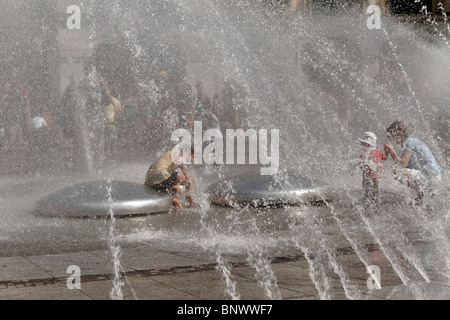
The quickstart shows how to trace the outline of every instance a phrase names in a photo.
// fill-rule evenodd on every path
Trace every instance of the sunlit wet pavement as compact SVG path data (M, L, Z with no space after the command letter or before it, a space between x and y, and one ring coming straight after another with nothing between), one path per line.
M83 69L88 80L97 80L96 70L109 84L135 88L156 101L152 123L166 121L158 112L170 110L159 94L168 82L205 85L206 96L219 93L222 112L236 114L223 122L241 122L256 128L281 128L281 159L308 173L338 171L348 164L345 153L352 155L356 138L364 130L373 130L383 140L387 123L399 118L411 123L443 160L448 160L448 127L445 123L448 105L448 70L447 16L433 10L414 17L393 17L383 10L382 33L364 24L368 17L363 7L345 14L332 11L323 18L312 10L280 20L276 2L284 5L287 1L253 1L255 6L241 5L240 1L139 1L137 5L86 3L82 6L82 30L71 30L73 25L61 23L67 13L64 0L45 4L6 1L2 6L4 37L4 80L25 82L33 104L47 101L55 120L67 119L61 124L74 129L73 142L48 149L52 143L9 145L0 159L0 299L109 299L116 298L133 299L205 300L214 299L438 299L449 299L450 259L449 178L446 173L445 189L431 204L435 207L431 213L413 208L406 201L388 201L374 214L366 216L360 202L360 180L350 178L348 193L340 182L335 183L346 200L323 207L308 207L237 210L205 206L205 198L195 210L117 219L44 218L33 214L35 202L56 190L95 178L113 178L142 183L149 163L118 163L96 177L81 173L41 172L57 162L71 168L86 159L90 168L89 151L95 132L85 131L83 106L59 98L69 82L84 83ZM154 140L139 129L139 134L126 141L125 159L133 159L142 145L139 140ZM158 145L171 128L158 125L150 131ZM71 266L80 271L80 289L70 289L72 278ZM328 180L347 179L348 173L334 172ZM75 101L86 98L75 84ZM404 26L397 23L398 18L412 21ZM247 172L250 167L244 166L233 174ZM123 91L119 100L126 106L127 100Z
M279 208L259 210L233 210L213 207L208 209L117 219L115 233L121 250L120 261L123 299L154 300L229 300L235 298L244 300L277 299L289 300L346 299L370 300L389 299L450 299L450 290L448 260L442 257L443 243L448 243L448 226L443 225L443 233L427 234L428 230L405 224L408 212L395 218L384 217L395 226L388 226L382 217L370 216L359 219L355 209L337 208L331 211L326 208ZM88 177L82 175L48 180L37 177L2 179L2 195L12 195L16 198L3 197L0 206L3 217L1 238L2 250L0 261L0 299L41 299L58 300L111 299L114 275L114 263L108 238L109 219L52 219L36 217L32 212L33 205L42 195ZM114 177L125 175L130 181L140 181L140 173L146 165L138 163L131 171L114 168ZM80 288L70 289L72 275L68 266L78 266L80 271ZM369 267L378 267L381 288L377 287ZM395 207L388 207L390 213L395 212ZM344 219L353 214L356 218Z
M62 254L1 258L2 278L0 285L0 299L109 299L112 286L112 264L108 254L101 250L86 252L78 252ZM226 292L220 273L216 269L216 263L213 257L206 254L194 253L190 250L173 252L155 243L129 248L123 248L122 261L125 273L123 291L124 299L211 300L221 300L230 299ZM329 267L325 271L330 278L329 299L336 299L364 299L416 299L414 290L426 292L425 299L441 299L445 300L450 298L450 288L435 271L429 270L430 282L417 282L414 287L405 287L387 261L380 257L377 262L381 267L381 289L369 289L367 269L350 249L342 249L337 258L343 261L342 265L349 278L352 288L344 288L342 281ZM300 255L286 255L270 258L270 265L275 276L282 299L319 299L316 287L311 278L307 261ZM244 257L230 256L231 273L236 284L236 291L241 299L269 299L267 294L255 278L255 269L250 266ZM66 273L67 267L74 264L78 265L82 271L80 289L68 289L67 280L70 275ZM374 251L374 257L382 254Z

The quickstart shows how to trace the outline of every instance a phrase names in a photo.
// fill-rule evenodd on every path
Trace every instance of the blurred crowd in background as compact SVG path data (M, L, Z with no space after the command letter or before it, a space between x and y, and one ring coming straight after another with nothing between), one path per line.
M180 128L192 130L195 121L202 121L203 129L212 128L224 129L229 128L246 128L246 115L243 106L244 97L243 90L236 84L230 81L225 81L221 90L210 96L204 90L202 80L193 85L182 79L172 80L165 71L161 71L152 82L152 89L129 85L123 85L120 81L108 80L95 71L94 66L89 66L86 71L86 77L80 84L72 80L57 105L49 106L44 102L33 101L32 96L21 82L6 82L1 87L0 116L0 146L3 155L11 155L16 160L11 162L11 157L2 157L3 162L8 162L10 169L31 169L37 165L46 166L62 162L70 166L81 165L85 157L85 145L89 146L90 156L98 169L106 162L132 158L147 157L150 151L154 153L171 147L171 135L174 130Z

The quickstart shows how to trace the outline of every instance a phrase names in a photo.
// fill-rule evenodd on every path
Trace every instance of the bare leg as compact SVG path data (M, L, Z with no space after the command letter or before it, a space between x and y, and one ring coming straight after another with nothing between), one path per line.
M363 176L362 184L363 188L364 196L364 205L365 213L368 214L369 214L371 210L372 200L372 193L370 180L367 177Z
M186 197L189 202L189 208L193 208L194 207L194 203L193 198L189 195L186 196Z
M184 209L183 208L181 204L179 199L175 197L174 197L172 201L173 206L178 210Z
M417 183L417 182L413 180L411 176L408 172L408 171L402 168L394 170L394 174L396 174L396 179L402 183L406 184L407 186L411 188L417 192L421 192L420 187Z
M174 193L178 193L182 192L182 190L180 186L176 185L175 184L172 188L172 190Z
M380 205L380 199L381 189L380 182L378 179L374 179L373 184L373 198L375 207L378 208Z
M192 181L192 178L190 177L186 177L182 172L178 173L178 177L177 181L174 185L173 187L174 191L175 191L181 194L182 190L179 185L184 185L186 186L186 190L188 191L192 189L190 181ZM188 200L189 204L189 208L191 208L194 206L194 202L192 196L188 194L187 196L186 194L186 199Z
M423 203L424 193L421 187L418 182L413 179L407 170L406 170L402 168L401 169L397 169L393 172L397 175L396 179L402 183L406 184L406 185L412 189L417 192L417 196L415 199L415 204L420 207Z

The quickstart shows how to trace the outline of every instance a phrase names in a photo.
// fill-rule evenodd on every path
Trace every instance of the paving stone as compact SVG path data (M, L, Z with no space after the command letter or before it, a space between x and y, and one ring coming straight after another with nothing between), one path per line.
M128 277L128 286L134 290L136 294L137 300L195 300L200 299L193 295L172 287L159 282L152 278L140 277ZM175 275L172 277L181 277L184 275Z
M163 252L147 247L142 246L134 248L128 248L122 251L121 264L135 270L140 270L157 269L178 267L185 266L193 266L200 265L203 263L211 263L211 261L202 261L181 255Z
M223 300L228 298L219 273L214 270L209 271L205 271L189 273L174 276L172 275L155 276L152 279L160 283L171 287L201 299Z
M0 258L0 282L17 281L27 281L31 279L35 279L50 278L53 276L40 267L28 259L24 257L8 257L6 258Z
M103 274L111 274L114 268L112 258L106 255L93 254L85 252L74 252L74 253L33 256L28 257L28 259L39 266L53 276L57 278L64 277L68 277L72 274L67 272L67 268L72 265L78 266L80 269L81 276ZM132 271L128 268L125 268L124 271Z
M141 277L132 277L128 276L121 279L122 285L115 291L115 295L112 294L113 284L111 280L96 281L86 282L81 284L81 289L84 294L95 300L110 300L114 297L118 298L118 293L122 294L123 300L193 300L197 299L196 297L184 292L157 282L151 278Z
M41 285L25 286L17 286L0 289L0 299L3 300L91 300L91 298L79 290L75 289L70 290L65 283L54 283L52 284Z

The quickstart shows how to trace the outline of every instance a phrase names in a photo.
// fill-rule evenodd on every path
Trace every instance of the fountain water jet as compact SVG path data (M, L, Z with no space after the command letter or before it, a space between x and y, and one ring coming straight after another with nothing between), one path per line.
M309 266L309 273L322 299L333 298L332 278L327 273L328 266L338 277L348 299L360 298L343 263L336 256L337 249L323 216L329 217L337 227L333 234L356 252L359 259L367 268L371 263L364 249L367 242L377 244L405 285L413 290L414 298L427 297L419 283L432 281L418 254L415 241L410 239L406 224L389 227L404 218L411 228L422 226L443 256L444 266L441 271L449 274L448 241L446 226L434 225L418 211L418 217L406 219L413 210L408 207L383 205L383 219L365 216L361 209L359 180L348 175L347 164L357 153L354 141L360 133L373 127L380 139L384 139L384 129L392 119L405 115L418 116L412 120L425 128L431 127L433 114L425 107L429 101L417 91L419 77L410 75L420 60L403 64L404 52L394 51L393 60L380 53L383 46L393 49L398 43L395 39L412 36L409 29L386 17L386 30L373 37L365 28L365 15L355 14L318 17L293 16L288 19L278 12L267 11L259 1L243 9L241 0L225 4L219 1L196 2L181 0L125 6L117 0L101 9L119 21L115 35L104 33L103 41L112 41L114 37L123 37L132 56L131 71L136 86L158 92L158 85L150 81L146 67L140 59L148 53L149 43L141 40L142 33L152 32L154 37L180 44L193 56L188 58L213 67L218 78L235 80L243 89L246 97L260 100L259 113L247 115L258 128L281 128L282 173L289 177L290 172L300 172L302 176L324 181L338 198L331 202L327 194L317 189L315 194L323 203L323 207L303 207L301 201L297 203L307 218L294 215L295 208L280 206L271 210L269 217L280 224L269 223L263 208L256 206L245 208L222 208L210 206L205 194L199 193L201 206L188 218L193 227L178 224L170 214L143 217L143 227L135 218L114 220L114 234L123 228L118 239L129 239L145 227L158 231L147 236L153 240L169 241L176 248L176 240L203 244L203 249L212 253L231 299L240 299L227 254L235 250L247 257L269 298L282 298L282 291L277 287L276 276L268 258L274 246L279 251L288 240L275 234L281 229L297 250L304 255ZM394 104L395 98L361 72L361 66L354 57L367 58L369 53L389 62L407 77L407 90L394 92L404 103ZM443 58L448 54L448 48L426 48L431 56L429 63L437 70L449 67ZM392 194L391 203L402 203L404 190L393 184L385 194ZM89 173L94 174L94 156L84 135L85 154ZM432 137L432 129L421 132L437 150L443 160L443 143ZM161 14L146 20L139 19L140 6L147 6L143 12L149 16L153 9L163 7ZM415 54L416 46L426 43L419 38L413 36L407 47ZM101 24L94 21L90 44L92 50ZM448 208L431 199L438 215L448 215ZM285 197L287 188L303 181L298 179L276 191L278 196ZM385 184L391 184L390 163L386 163ZM236 189L227 178L220 183L236 194ZM245 196L248 203L258 199L240 190L236 196ZM147 159L137 170L143 176L151 159ZM318 99L329 93L334 95L336 103ZM68 221L57 223L55 229L64 230ZM120 214L116 199L114 205L114 218ZM57 189L66 183L54 182L51 189ZM281 176L276 176L274 183L286 182ZM111 254L120 262L119 252L112 250ZM246 103L238 102L237 108L244 111ZM84 221L77 221L77 230L83 229ZM309 53L306 49L308 43L316 44ZM123 170L132 171L132 166L125 163ZM434 92L446 92L442 84ZM366 49L373 40L374 52ZM14 233L14 228L6 227L8 235ZM448 195L443 195L441 202L448 203ZM141 178L137 178L129 182L138 185ZM442 79L448 80L448 73L443 72ZM257 200L270 201L266 195ZM86 204L86 200L78 199L79 204ZM151 66L160 71L155 61ZM419 102L409 105L406 100ZM103 164L102 170L108 170L108 166ZM65 207L60 213L70 212ZM167 29L167 23L176 26ZM283 230L287 222L293 223ZM341 114L344 109L350 114ZM240 175L235 180L245 179ZM67 194L58 197L68 198Z
M108 193L108 203L110 204L109 213L110 217L109 238L109 243L110 251L112 256L114 275L113 282L113 286L111 290L110 295L111 299L116 300L123 300L123 296L122 287L124 284L122 278L123 269L120 262L121 254L121 247L117 244L116 233L116 219L114 215L114 203L112 197L112 189L111 180L108 180L107 195Z

